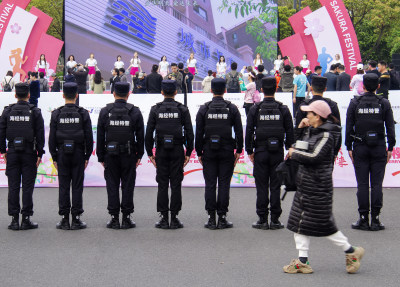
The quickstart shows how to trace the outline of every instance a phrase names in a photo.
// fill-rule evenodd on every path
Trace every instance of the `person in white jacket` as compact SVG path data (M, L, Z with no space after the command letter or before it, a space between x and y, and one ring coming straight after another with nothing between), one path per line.
M350 86L355 96L360 96L364 93L363 88L363 83L364 67L362 63L361 63L357 65L357 71L356 75L354 75L351 81Z
M202 82L203 93L211 93L211 81L215 78L211 75L213 74L212 70L209 70L208 72L208 76L205 77Z

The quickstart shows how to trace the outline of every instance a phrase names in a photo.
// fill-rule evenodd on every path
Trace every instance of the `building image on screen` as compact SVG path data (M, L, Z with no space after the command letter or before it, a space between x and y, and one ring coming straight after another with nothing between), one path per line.
M247 31L249 23L260 15L255 13L236 18L234 13L228 13L226 8L222 13L219 8L222 4L222 0L212 0L183 1L186 5L176 5L176 1L170 0L168 6L159 6L152 4L145 0L83 0L79 1L65 0L65 56L74 55L77 62L85 64L91 53L93 53L104 78L109 77L117 57L121 54L125 70L129 67L135 51L141 61L141 67L144 72L150 73L152 65L160 62L162 56L166 56L169 63L184 63L185 67L191 51L197 61L197 71L196 80L204 79L208 70L216 71L216 65L220 56L224 55L229 71L231 62L236 62L240 70L243 66L253 65L257 47L261 45L254 36ZM263 58L267 70L273 69L273 56ZM276 30L277 23L267 23L262 27L269 31ZM271 43L276 43L276 35L270 39ZM271 49L276 50L276 44Z

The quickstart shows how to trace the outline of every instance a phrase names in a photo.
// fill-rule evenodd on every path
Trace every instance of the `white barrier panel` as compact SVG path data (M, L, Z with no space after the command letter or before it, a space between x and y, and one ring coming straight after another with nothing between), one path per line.
M42 93L39 102L39 106L42 110L46 129L46 153L43 157L42 163L39 167L36 182L36 186L58 186L57 172L52 164L47 143L51 111L65 103L60 93ZM335 163L334 176L334 183L336 187L355 187L356 183L353 166L344 145ZM93 128L94 137L96 141L97 121L100 110L107 104L114 101L112 94L97 95L89 94L80 96L80 104L90 112ZM232 177L231 186L254 187L253 167L247 156L243 153ZM193 151L189 164L185 168L184 186L204 186L202 167L198 162L197 157ZM400 187L400 148L395 147L392 160L387 164L384 187ZM104 186L103 168L98 162L94 151L85 174L85 186ZM139 168L136 182L138 186L156 186L155 175L155 169L145 153ZM147 94L141 95L132 94L128 101L141 109L146 125L150 108L164 98L160 95ZM327 92L325 96L335 100L338 104L341 115L344 142L344 133L347 107L352 97L352 92ZM212 94L207 94L196 93L188 95L188 105L191 115L193 125L195 129L195 119L199 106L212 99ZM246 119L243 104L244 94L227 94L223 97L238 106L242 115L242 122L245 129ZM394 114L395 120L400 123L400 91L391 91L390 98ZM0 112L7 105L16 101L12 93L0 93ZM278 93L275 98L284 103L292 111L291 93ZM5 174L4 158L0 158L0 186L7 186L7 178ZM396 133L397 143L400 143L400 136L399 125L396 125ZM183 103L183 95L178 95L175 99Z

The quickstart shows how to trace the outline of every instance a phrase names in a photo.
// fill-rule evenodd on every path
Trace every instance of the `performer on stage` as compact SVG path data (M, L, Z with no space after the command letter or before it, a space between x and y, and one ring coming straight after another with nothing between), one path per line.
M258 53L257 52L256 57L253 62L254 65L254 69L257 70L258 70L258 66L261 65L263 65L263 61L261 57L261 55L262 54Z
M47 73L47 63L46 61L45 54L42 54L41 53L40 58L37 63L36 70L39 72L37 73L43 72L45 75L46 77Z
M168 61L167 62L167 58L165 55L161 57L161 60L159 64L158 71L157 71L163 78L167 76L169 72L169 67L170 65Z
M197 74L197 66L196 68L197 61L194 57L194 53L192 52L190 55L189 59L187 61L187 67L190 73L194 75Z
M277 57L277 58L274 62L274 70L279 72L280 66L283 61L282 59L282 55L279 54Z
M77 61L76 63L74 55L70 55L68 58L68 62L66 64L66 68L65 66L67 73L69 69L73 69L71 70L76 71L77 67Z
M304 54L303 56L303 60L300 61L300 66L303 68L302 73L305 74L306 74L306 73L310 66L310 61L308 59L307 54Z
M117 61L114 64L114 68L119 69L124 68L124 61L123 63L122 58L119 54L117 57Z
M227 67L226 60L225 62L225 57L221 55L219 59L219 62L216 64L217 68L217 77L220 78L225 78Z
M86 65L84 65L88 68L89 82L91 82L92 81L96 71L98 69L97 65L97 61L94 57L94 54L92 53L91 52L90 56L91 57L86 60Z
M142 72L141 64L141 60L139 59L138 52L134 52L134 56L133 57L130 61L130 66L128 67L128 71L130 68L130 74L132 75L132 79L136 74L136 72Z

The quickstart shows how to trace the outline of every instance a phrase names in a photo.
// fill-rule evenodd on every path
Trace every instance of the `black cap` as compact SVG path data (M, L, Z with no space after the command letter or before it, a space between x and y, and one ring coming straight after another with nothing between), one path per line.
M312 86L319 90L325 90L325 89L327 85L327 78L325 77L318 76L314 76L312 79Z
M265 92L265 90L276 89L277 82L275 77L266 77L262 78L262 88Z
M77 84L72 82L69 82L64 84L63 89L64 94L72 95L76 95L78 89L78 85Z
M216 78L211 81L211 89L213 93L218 93L216 94L224 93L226 88L226 81L224 79L220 78Z
M367 91L368 91L372 92L378 89L379 81L379 76L374 73L368 73L363 76L363 84Z
M176 81L172 80L163 80L162 83L162 91L167 94L174 94L177 89L176 85Z
M118 82L114 84L115 91L116 93L121 95L125 95L129 93L130 87L129 83L125 82Z
M15 90L16 94L24 95L28 95L28 94L30 90L30 88L28 84L26 83L18 83L16 84L15 85Z

